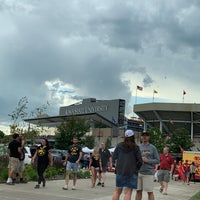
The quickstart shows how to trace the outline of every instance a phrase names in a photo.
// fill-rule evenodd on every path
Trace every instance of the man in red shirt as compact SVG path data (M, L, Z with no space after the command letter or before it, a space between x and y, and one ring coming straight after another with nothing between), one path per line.
M158 172L158 181L160 182L161 188L160 186L160 191L163 195L167 195L168 182L170 181L170 175L172 174L174 167L174 160L171 155L170 153L169 155L169 148L167 147L166 146L163 150L163 154L160 155L160 168Z

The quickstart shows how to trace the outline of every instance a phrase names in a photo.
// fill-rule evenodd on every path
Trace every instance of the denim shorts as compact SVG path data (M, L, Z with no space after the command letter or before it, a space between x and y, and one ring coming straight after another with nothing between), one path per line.
M121 188L125 187L133 189L137 189L137 184L138 176L135 172L132 176L125 176L118 174L116 174L116 187Z
M67 161L66 170L70 171L71 170L75 173L77 173L78 169L78 164L76 163L74 163Z

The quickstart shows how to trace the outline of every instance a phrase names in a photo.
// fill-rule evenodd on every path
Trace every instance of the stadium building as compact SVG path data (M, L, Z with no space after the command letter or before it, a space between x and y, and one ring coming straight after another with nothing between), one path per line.
M122 141L124 136L124 130L128 128L134 130L136 134L136 138L139 140L138 132L142 132L143 128L143 122L138 120L132 119L127 119L125 116L125 103L126 103L124 99L104 100L98 100L94 98L89 98L87 99L83 99L83 101L67 106L60 107L58 116L49 116L45 115L30 119L25 119L26 122L42 126L51 127L56 127L62 123L67 121L68 118L73 116L84 119L90 123L90 133L89 134L94 135L97 143L101 143L102 141L106 141L108 137L112 141L112 146L115 146L117 143Z
M200 139L200 104L178 103L147 103L145 104L138 104L134 105L133 111L144 121L144 129L147 130L147 126L150 127L156 127L160 129L160 131L165 133L169 135L176 129L179 128L183 128L187 129L190 134L191 138L195 145L196 150L200 147L199 143Z

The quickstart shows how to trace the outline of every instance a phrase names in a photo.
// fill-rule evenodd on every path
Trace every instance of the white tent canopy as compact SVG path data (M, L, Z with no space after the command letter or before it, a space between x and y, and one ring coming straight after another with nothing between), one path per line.
M111 148L109 150L112 154L114 152L115 148L115 147Z
M88 147L83 147L82 150L84 153L92 153L93 151L93 149L89 149Z

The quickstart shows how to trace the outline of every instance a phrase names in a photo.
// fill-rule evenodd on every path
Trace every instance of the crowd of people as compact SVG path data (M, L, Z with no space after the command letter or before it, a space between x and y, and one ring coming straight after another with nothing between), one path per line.
M172 176L172 179L177 180L181 180L188 185L190 185L191 180L194 184L196 181L196 177L195 175L197 170L194 162L193 161L190 165L188 161L189 160L185 160L185 162L182 160L178 161L178 163L175 159L174 164L174 168Z
M154 200L154 176L156 173L157 180L160 184L160 191L163 195L167 195L168 185L169 181L177 176L185 183L189 185L191 178L195 184L195 172L196 170L194 161L190 166L187 160L184 162L180 161L177 163L169 152L169 148L164 146L163 153L159 155L155 146L149 142L150 140L150 133L145 131L141 134L141 144L137 145L135 141L135 136L133 130L126 130L124 134L124 141L118 144L115 149L113 154L111 155L110 151L106 148L106 145L103 141L100 148L95 146L92 154L87 157L88 162L87 165L88 169L91 170L91 188L98 186L105 187L106 173L109 167L111 168L115 165L115 172L116 176L115 183L115 190L112 197L112 200L119 200L123 191L124 194L124 200L130 200L131 198L133 189L136 190L135 200L142 200L143 191L147 192L148 198L150 200ZM9 143L8 148L9 155L8 174L7 184L11 185L15 183L17 173L19 174L21 183L25 183L23 178L24 162L23 164L24 156L23 150L25 141L23 137L16 133L13 136L13 140ZM78 138L74 137L73 140L73 144L68 147L64 164L66 171L65 185L63 186L63 190L68 190L70 179L69 177L72 170L73 176L72 190L76 190L77 178L77 174L80 160L83 156L82 148L79 144ZM46 184L44 173L48 166L53 166L53 160L50 149L49 144L47 139L43 138L32 159L32 164L36 164L37 167L38 179L35 189L39 189L41 184L44 188Z

